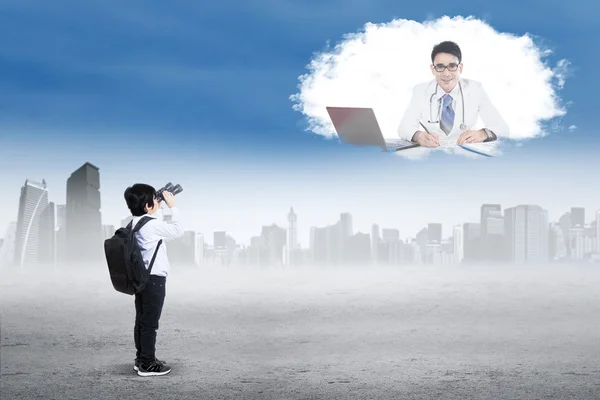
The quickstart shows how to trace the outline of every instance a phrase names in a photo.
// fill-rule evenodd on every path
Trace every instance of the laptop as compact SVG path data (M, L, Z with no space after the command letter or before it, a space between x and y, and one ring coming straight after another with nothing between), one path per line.
M379 146L383 151L390 152L398 151L418 147L420 146L416 143L400 139L388 139L384 138L372 108L348 107L326 107L327 111L339 137L343 142L359 146Z

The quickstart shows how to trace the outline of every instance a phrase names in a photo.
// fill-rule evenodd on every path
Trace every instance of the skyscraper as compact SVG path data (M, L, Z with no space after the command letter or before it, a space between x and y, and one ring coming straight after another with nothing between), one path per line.
M395 242L400 240L400 234L398 229L394 229L386 228L382 230L382 240L385 242Z
M598 210L596 214L596 248L597 253L600 253L600 210Z
M9 266L13 265L15 260L15 247L17 227L17 222L11 222L8 227L6 231L2 240L2 245L0 248L0 267Z
M50 202L43 212L40 218L39 247L38 262L41 264L52 265L56 264L56 208L54 203Z
M463 248L464 250L463 257L465 261L471 261L476 260L480 258L480 251L478 251L480 242L481 234L481 223L463 223Z
M428 244L441 244L442 240L442 224L438 223L429 223L428 226L427 230L428 234Z
M349 213L341 213L340 216L340 222L342 238L347 238L353 236L352 215Z
M505 220L507 247L511 258L514 263L544 263L548 261L549 251L549 234L548 215L547 211L536 205L521 205L505 210Z
M46 209L48 206L48 192L45 180L40 183L32 181L27 179L21 190L17 223L17 229L15 243L14 261L17 266L21 267L25 265L37 264L39 262L40 250L40 239L44 240L44 235L40 238L40 223L42 227L46 228L45 224L42 222L48 218Z
M295 260L294 259L294 255L298 246L297 239L297 216L294 212L291 206L288 216L288 227L286 241L286 256L285 254L286 265L293 265Z
M464 257L464 244L463 227L460 225L456 225L453 230L453 234L454 260L455 263L461 263Z
M377 265L379 258L379 246L380 242L379 227L376 223L372 225L371 238L371 252L372 262Z
M56 257L58 264L66 260L67 243L66 226L66 205L57 205L56 208Z
M581 228L585 227L585 208L579 207L572 207L571 210L571 227L574 228Z
M480 218L481 230L481 236L486 236L489 234L488 229L488 217L493 211L497 217L499 211L501 213L502 209L500 204L483 204L481 207L481 214Z
M67 252L68 260L75 263L95 263L104 260L103 245L103 231L101 219L101 205L99 168L87 162L71 174L67 181L66 196L66 220Z

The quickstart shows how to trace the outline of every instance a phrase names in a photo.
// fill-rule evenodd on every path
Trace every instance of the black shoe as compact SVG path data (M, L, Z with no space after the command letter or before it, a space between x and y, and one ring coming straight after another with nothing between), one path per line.
M155 360L146 365L140 365L137 374L140 376L157 376L164 375L168 374L171 370L169 366L157 360Z
M139 370L140 362L139 358L136 358L134 362L134 371L138 371ZM163 364L166 364L166 362L157 359L156 361Z

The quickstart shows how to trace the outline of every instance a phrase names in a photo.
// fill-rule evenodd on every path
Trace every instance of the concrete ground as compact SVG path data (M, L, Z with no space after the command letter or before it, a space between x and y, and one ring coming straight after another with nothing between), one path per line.
M94 272L58 271L38 275L1 271L0 399L127 399L132 398L183 399L600 399L600 267L586 265L526 269L510 266L362 268L358 269L292 270L172 270L167 285L167 296L157 338L157 355L174 368L168 376L144 378L134 374L133 320L135 315L133 298L113 290L104 265Z

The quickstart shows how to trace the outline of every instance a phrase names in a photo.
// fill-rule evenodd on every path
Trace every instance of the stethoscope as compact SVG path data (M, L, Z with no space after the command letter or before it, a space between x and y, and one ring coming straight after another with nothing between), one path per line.
M441 103L442 102L438 101L438 109L437 114L438 120L436 121L431 121L432 117L431 109L433 97L437 94L437 90L439 85L436 82L436 87L435 92L431 95L430 100L430 118L428 122L431 123L439 124L439 119L441 112ZM461 122L460 127L461 131L466 129L465 120L464 114L465 114L464 102L464 98L462 88L460 81L458 83L459 87L462 105L462 124Z

